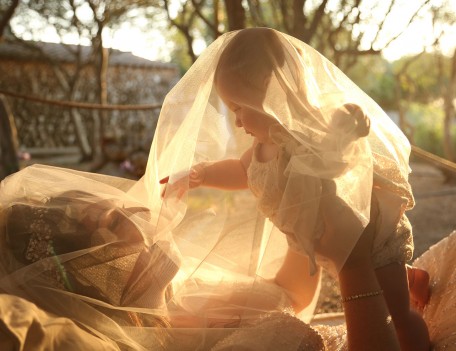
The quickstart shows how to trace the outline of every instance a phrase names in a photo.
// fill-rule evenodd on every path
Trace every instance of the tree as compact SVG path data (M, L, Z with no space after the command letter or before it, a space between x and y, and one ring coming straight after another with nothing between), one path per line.
M393 79L392 64L380 55L367 55L359 58L358 63L355 65L347 73L350 79L354 81L357 85L371 97L384 109L393 109L395 105L394 96L394 84Z
M116 0L86 0L92 12L93 24L94 31L91 38L94 62L95 72L97 79L97 88L98 102L102 105L108 104L108 95L107 76L109 60L109 51L105 46L103 42L104 33L109 27L113 28L127 18L130 11L140 8L147 8L156 5L156 0L126 0L122 1ZM92 168L93 171L100 169L106 161L104 156L102 147L104 140L103 134L105 129L104 126L107 119L107 112L100 109L98 120L96 118L94 138L95 140L94 145L95 149L94 155L95 161Z
M4 179L7 176L19 170L19 165L17 151L17 136L13 118L8 108L7 101L0 96L0 180ZM8 27L10 19L12 18L16 9L19 4L19 0L13 0L6 6L2 3L1 9L0 28L0 44L4 38L4 33Z
M181 7L176 16L172 17L169 8L169 1L164 0L165 7L171 26L178 28L179 32L187 38L187 46L190 57L195 60L192 44L199 26L203 23L211 34L208 42L214 41L222 32L248 27L267 26L289 34L311 45L330 59L338 66L345 71L351 69L361 57L369 55L378 55L401 35L419 17L420 13L429 7L430 0L421 0L414 7L410 7L410 12L402 25L396 27L392 34L388 34L392 29L388 24L392 22L394 17L401 7L399 0L392 0L388 2L355 0L350 1L342 0L331 2L327 0L314 1L298 0L273 0L269 1L251 0L244 2L240 0L225 0L222 5L220 1L198 0L184 0Z
M12 0L5 4L2 1L0 9L1 16L0 21L0 40L3 40L3 36L5 31L9 25L9 23L15 12L19 4L19 0Z
M453 125L456 115L455 101L456 97L456 46L454 46L452 54L450 56L447 74L445 76L445 69L444 58L441 56L438 64L442 89L444 116L444 125L443 144L444 156L449 160L455 162L456 158L455 144L453 141L453 137L452 132L454 132ZM451 5L450 1L448 1L442 6L434 9L433 16L434 26L440 28L441 33L456 28L456 10ZM445 172L448 181L456 181L456 174L451 174ZM440 41L436 41L436 46L440 46ZM447 75L447 79L443 78Z
M13 117L6 101L0 94L0 180L4 179L7 176L19 170L18 151L17 135Z
M421 57L424 52L417 55L409 57L403 61L399 68L394 74L394 78L395 84L394 88L396 101L396 109L399 115L399 126L401 129L412 143L414 142L414 129L412 125L407 121L406 114L407 107L410 103L413 93L416 89L416 86L414 80L410 78L409 74L408 74L410 66ZM408 94L403 94L405 90ZM404 100L407 102L404 105ZM404 95L406 95L405 99Z
M445 158L451 161L456 161L455 155L454 144L452 134L453 129L452 128L453 122L455 118L456 111L454 102L456 97L456 49L455 47L451 61L450 71L448 84L445 92L444 93L444 141L443 140ZM453 179L455 176L453 173Z
M397 107L403 123L401 127L407 130L408 124L405 117L408 108L412 101L424 104L433 104L442 100L443 120L441 144L439 148L443 150L443 157L450 161L455 161L455 144L453 140L453 134L455 130L453 123L455 116L456 74L456 48L453 44L453 52L445 56L441 43L445 38L445 34L456 27L456 13L449 1L430 9L433 27L431 32L433 39L429 46L434 53L421 52L417 55L403 58L394 64L394 70ZM456 173L443 169L446 181L456 181ZM413 137L409 135L413 141Z
M90 29L87 24L82 21L77 14L83 4L79 1L70 0L61 2L53 1L24 1L19 5L20 15L15 18L19 24L33 35L35 32L39 33L46 26L53 26L57 35L62 38L66 35L71 34L75 35L81 41L85 38L90 35ZM39 46L32 41L21 39L22 33L17 34L12 31L12 37L9 41L14 41L35 52L42 60L46 61L51 68L63 94L63 98L67 100L75 100L79 90L84 83L81 79L81 72L87 67L91 65L91 60L84 57L81 45L76 45L74 50L69 50L68 53L72 58L73 66L71 67L62 62L57 61L54 57L49 55ZM89 159L93 157L93 150L89 136L83 122L83 117L77 109L73 108L63 113L69 113L75 128L78 143L83 159ZM39 26L39 22L34 25L34 28L30 28L29 24L32 18L41 18L46 20ZM23 92L26 94L37 93L29 90ZM95 116L95 125L98 117ZM26 89L30 87L23 87Z

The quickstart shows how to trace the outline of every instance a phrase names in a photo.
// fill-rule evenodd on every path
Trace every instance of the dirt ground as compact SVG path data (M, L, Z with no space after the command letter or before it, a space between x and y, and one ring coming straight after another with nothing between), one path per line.
M456 184L445 184L442 173L436 168L425 163L411 163L412 172L410 176L410 180L417 205L408 213L408 217L413 227L415 249L414 258L418 257L430 247L456 229ZM332 312L336 312L341 311L340 297L337 283L333 281L330 277L323 275L321 295L317 307L317 313Z
M415 244L415 257L419 256L431 246L456 229L456 184L445 184L442 174L439 170L427 164L417 163L413 163L410 179L416 202L415 207L409 212L408 216L411 222L413 229Z

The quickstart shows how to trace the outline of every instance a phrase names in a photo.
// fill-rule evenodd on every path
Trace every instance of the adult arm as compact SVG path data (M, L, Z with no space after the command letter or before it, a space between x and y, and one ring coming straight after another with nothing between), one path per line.
M338 275L346 322L348 345L349 351L361 351L365 350L378 351L388 350L393 351L400 351L399 343L395 328L379 283L371 259L371 253L375 229L375 220L367 226ZM371 220L376 218L371 212Z

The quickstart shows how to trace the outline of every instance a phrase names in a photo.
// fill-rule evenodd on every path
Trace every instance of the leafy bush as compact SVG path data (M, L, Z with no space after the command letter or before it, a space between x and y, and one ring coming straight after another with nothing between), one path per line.
M417 146L425 150L440 156L444 157L443 146L444 111L441 103L424 104L414 103L409 106L406 117L408 122L414 127L413 143ZM456 131L456 126L452 126L452 135L455 135ZM453 141L453 147L456 148L456 141Z

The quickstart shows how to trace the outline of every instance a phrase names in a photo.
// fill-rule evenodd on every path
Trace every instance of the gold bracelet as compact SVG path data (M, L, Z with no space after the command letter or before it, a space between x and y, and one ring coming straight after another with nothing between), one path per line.
M377 296L383 294L383 290L377 290L379 291L375 291L364 293L353 295L343 298L342 299L342 303L347 302L359 299L368 297L372 297Z

